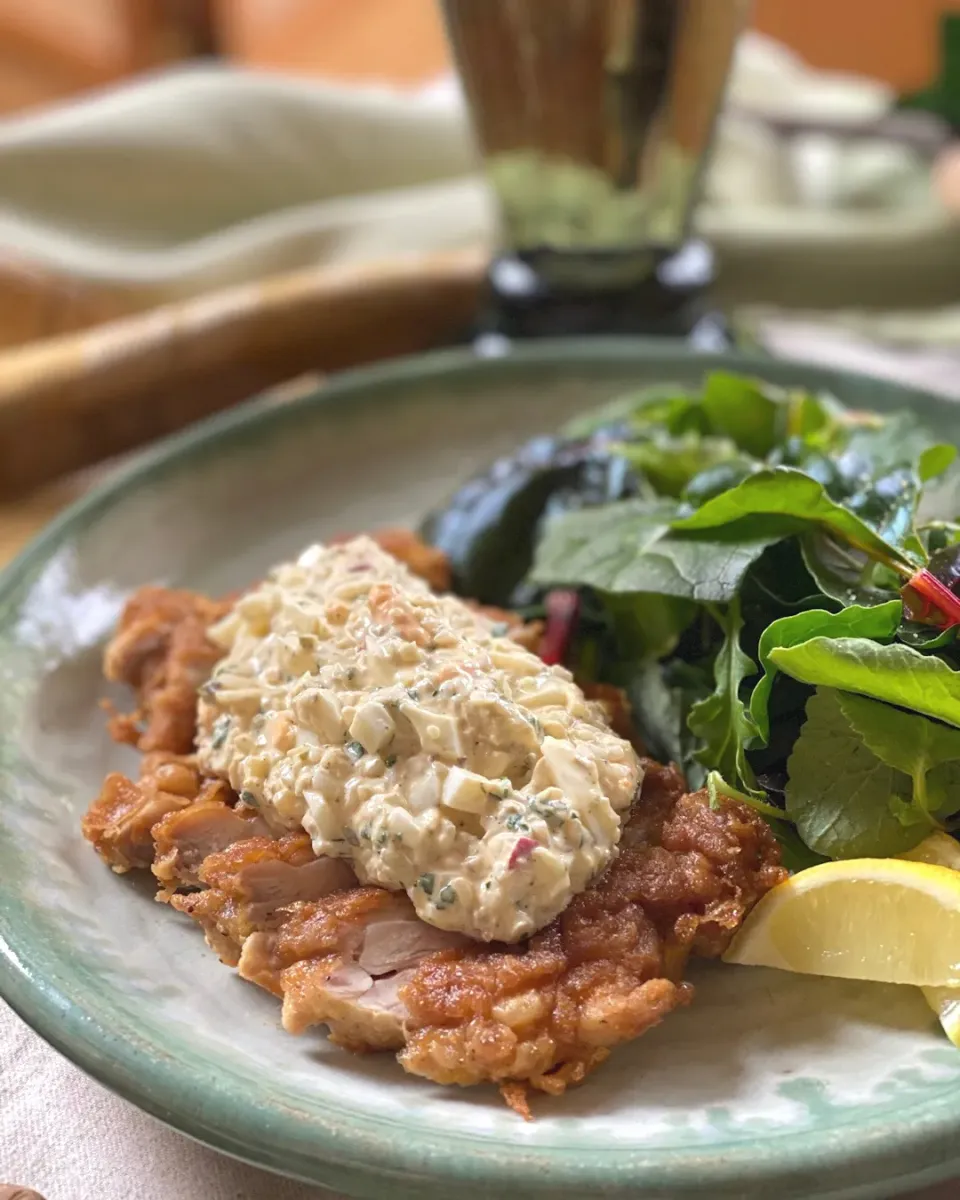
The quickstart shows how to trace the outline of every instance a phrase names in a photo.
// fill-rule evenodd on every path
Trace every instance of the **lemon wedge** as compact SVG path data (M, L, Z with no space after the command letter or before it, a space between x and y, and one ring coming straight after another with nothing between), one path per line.
M913 850L901 856L904 859L932 864L960 870L960 842L944 833L938 832L929 836ZM960 989L925 987L921 990L929 1005L937 1014L943 1029L952 1043L960 1049Z
M856 859L826 863L801 871L767 893L749 915L724 956L724 961L827 976L931 987L960 987L960 871L929 863L899 859Z

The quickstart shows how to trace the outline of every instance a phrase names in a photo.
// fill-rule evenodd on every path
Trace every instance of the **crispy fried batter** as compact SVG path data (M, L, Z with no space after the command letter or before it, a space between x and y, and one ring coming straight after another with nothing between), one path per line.
M167 814L153 826L151 833L155 849L155 859L151 870L162 885L158 898L165 901L176 888L199 886L198 872L201 865L209 856L225 850L234 844L251 838L269 836L269 828L256 811L244 805L233 807L221 797L213 800L198 800L186 807ZM223 791L234 798L224 784Z
M639 1036L693 994L681 977L690 953L719 954L750 905L784 877L775 840L756 814L734 801L712 810L705 792L685 796L678 771L648 763L643 795L619 859L592 888L576 897L557 920L519 949L479 945L436 952L426 944L420 957L395 964L401 969L375 980L366 971L362 946L375 921L414 919L405 896L357 886L273 912L273 931L237 923L235 869L249 843L242 843L206 862L200 872L210 891L174 901L221 936L241 945L240 974L283 998L283 1027L293 1033L326 1022L335 1041L352 1049L402 1048L398 1058L406 1070L444 1084L502 1083L511 1106L525 1112L524 1085L555 1094L580 1081L619 1044Z
M147 586L134 593L124 608L118 630L105 652L104 673L109 680L129 685L137 695L137 709L129 715L114 715L108 728L116 740L133 744L143 751L163 750L176 754L187 754L194 748L197 690L223 652L206 638L207 628L228 611L231 600L215 601L195 593Z
M186 808L199 800L210 801L221 800L229 790L220 780L201 780L192 757L156 751L142 759L140 780L136 782L117 772L106 776L99 796L91 805L82 821L82 831L104 861L119 873L150 866L154 856L153 827L167 815Z
M221 851L206 857L196 873L204 890L184 895L173 894L168 898L173 907L193 917L202 927L208 943L227 964L236 965L245 939L253 932L272 928L278 912L295 903L313 900L339 888L349 887L357 882L349 866L339 860L316 858L306 833L292 833L276 840L264 835L236 841Z

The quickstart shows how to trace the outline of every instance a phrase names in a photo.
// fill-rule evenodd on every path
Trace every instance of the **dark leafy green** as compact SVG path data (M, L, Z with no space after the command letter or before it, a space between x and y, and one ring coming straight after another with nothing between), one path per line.
M689 727L689 715L692 708L709 694L713 682L707 669L676 660L664 664L651 661L633 667L625 683L625 689L638 730L649 753L661 761L677 763L685 772L690 788L701 787L707 772L694 756L700 744Z
M611 592L652 592L703 602L727 602L734 596L745 572L773 539L765 535L746 537L738 531L706 537L674 535L670 528L678 510L671 502L635 499L564 515L548 523L536 551L530 579L539 586L585 585Z
M544 515L618 499L636 492L636 483L625 460L592 443L559 441L553 438L536 438L463 485L447 503L424 520L420 532L425 540L443 550L450 560L456 591L487 604L508 605L529 568L540 523Z
M798 540L805 565L820 591L827 597L842 605L872 606L886 602L899 595L900 578L888 568L875 561L862 551L834 537L828 530L817 528L804 533Z
M600 599L611 623L618 654L631 665L663 658L673 652L684 630L696 614L697 608L693 602L674 597L648 593L604 593Z

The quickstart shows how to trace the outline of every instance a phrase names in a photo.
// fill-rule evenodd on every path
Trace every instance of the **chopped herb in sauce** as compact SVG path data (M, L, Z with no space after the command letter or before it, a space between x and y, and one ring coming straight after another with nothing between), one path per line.
M259 802L256 796L249 790L242 790L240 793L240 802L252 808L259 808Z
M513 812L507 815L504 821L505 826L508 830L513 831L521 830L524 831L529 831L529 826L523 821L522 814Z
M435 884L435 875L432 873L425 873L418 878L417 885L427 896L432 896Z
M435 904L438 909L443 909L451 906L457 902L458 896L456 890L452 884L448 883L441 888L436 899Z
M387 755L384 760L385 766L389 768L394 766L397 760L397 756L395 754Z
M358 741L351 741L346 744L345 749L348 756L355 762L364 756L366 752L364 746Z
M227 715L221 715L214 723L212 729L211 745L213 749L218 749L222 747L229 733L231 722L231 718Z

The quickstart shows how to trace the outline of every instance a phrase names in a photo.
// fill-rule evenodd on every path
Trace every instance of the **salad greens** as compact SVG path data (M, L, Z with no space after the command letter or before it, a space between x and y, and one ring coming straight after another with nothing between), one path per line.
M554 438L538 438L469 483L424 524L424 536L451 555L455 587L461 594L538 616L560 610L545 597L561 590L579 598L578 624L561 639L569 667L583 680L615 684L626 691L641 738L653 756L678 762L692 786L743 799L769 820L793 868L829 857L898 854L913 847L933 829L960 829L960 526L953 511L929 513L934 482L951 469L957 449L932 440L911 413L889 416L848 410L830 395L780 388L725 372L713 372L695 391L666 383L623 396L571 423Z

